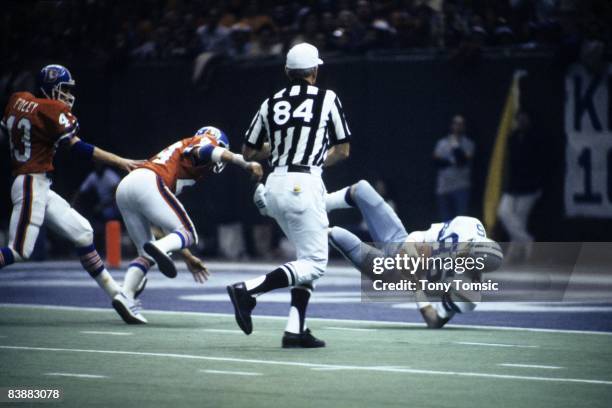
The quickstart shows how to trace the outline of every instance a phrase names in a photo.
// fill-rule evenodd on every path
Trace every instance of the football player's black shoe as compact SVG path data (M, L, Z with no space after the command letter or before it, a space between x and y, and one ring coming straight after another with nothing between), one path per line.
M151 242L148 242L144 244L143 248L147 254L153 258L158 265L161 272L166 276L170 278L175 278L177 275L177 270L175 265L170 256L161 250Z
M227 291L234 308L236 321L239 326L245 334L250 335L253 329L252 324L251 313L256 304L256 299L248 293L244 284L245 283L238 283L227 286Z
M306 329L303 333L297 334L295 333L285 332L282 341L282 348L316 348L325 347L325 342L313 336L310 329Z

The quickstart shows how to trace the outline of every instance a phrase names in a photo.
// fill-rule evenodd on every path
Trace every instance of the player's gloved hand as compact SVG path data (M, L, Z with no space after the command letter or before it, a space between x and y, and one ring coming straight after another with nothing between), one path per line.
M203 283L208 280L210 274L206 266L202 260L197 257L193 255L189 257L185 257L184 260L189 270L192 274L195 281L199 283Z
M253 200L261 215L268 216L267 205L267 201L265 196L266 190L264 184L258 183L254 193Z
M261 165L259 163L255 162L249 162L248 168L247 169L251 174L252 179L257 182L260 181L263 176L263 169Z

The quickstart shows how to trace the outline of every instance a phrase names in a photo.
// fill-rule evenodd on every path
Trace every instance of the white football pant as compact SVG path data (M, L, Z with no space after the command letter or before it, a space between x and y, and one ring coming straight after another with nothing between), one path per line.
M9 233L9 245L23 261L31 256L41 226L44 222L53 231L71 242L77 247L84 247L93 244L93 230L89 222L74 209L60 196L50 189L52 181L43 173L16 176L12 186L11 195L13 206L10 222Z
M124 178L119 185L116 192L116 201L129 235L135 245L140 256L149 258L143 250L143 245L148 242L154 240L151 227L155 226L160 228L166 233L178 231L185 240L183 247L187 247L197 243L198 237L192 222L184 208L175 196L165 185L160 177L149 169L141 168L133 171Z

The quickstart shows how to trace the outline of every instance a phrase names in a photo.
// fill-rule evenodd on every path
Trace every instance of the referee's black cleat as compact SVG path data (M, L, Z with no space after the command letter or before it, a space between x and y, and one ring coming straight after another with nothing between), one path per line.
M234 308L236 321L239 326L245 334L250 335L253 328L252 324L251 313L256 304L256 299L248 293L244 284L245 283L238 283L227 286L227 291Z
M176 267L170 256L161 250L151 242L148 242L144 244L143 248L147 254L153 258L158 265L161 272L166 276L170 278L174 278L177 276L177 272Z
M306 329L303 333L297 334L295 333L285 332L282 341L282 348L316 348L325 347L325 342L313 336L310 329Z

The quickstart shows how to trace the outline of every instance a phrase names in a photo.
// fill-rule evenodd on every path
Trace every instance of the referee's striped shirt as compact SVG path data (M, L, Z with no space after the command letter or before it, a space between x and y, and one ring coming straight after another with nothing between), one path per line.
M324 90L300 80L281 90L263 102L245 135L245 145L260 151L264 142L270 142L271 153L270 163L273 167L289 165L322 166L331 146L348 142L350 138L350 133L339 97L332 90Z

